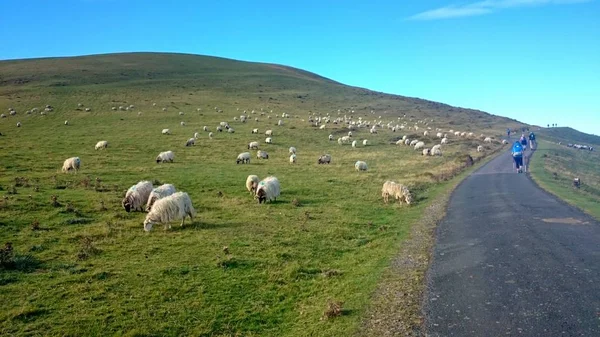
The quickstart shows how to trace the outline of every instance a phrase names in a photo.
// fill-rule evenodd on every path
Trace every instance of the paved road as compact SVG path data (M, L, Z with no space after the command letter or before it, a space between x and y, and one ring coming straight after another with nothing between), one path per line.
M600 225L597 221L541 190L526 175L514 173L509 152L496 158L465 180L455 191L450 201L447 216L438 227L436 246L428 277L428 288L424 306L427 336L480 336L484 337L505 336L600 336Z

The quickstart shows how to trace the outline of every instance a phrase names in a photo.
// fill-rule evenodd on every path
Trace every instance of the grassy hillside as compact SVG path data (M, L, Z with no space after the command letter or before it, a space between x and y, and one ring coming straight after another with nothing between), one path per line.
M584 145L588 145L596 147L600 146L600 137L595 135L587 134L568 127L559 127L555 128L549 128L541 129L539 132L543 137L556 143L561 142L566 144L571 143L575 143Z
M424 157L410 147L392 145L403 134L424 141L429 148L440 140L423 134L423 130L440 128L481 133L499 138L507 127L519 127L518 123L478 111L456 108L428 101L385 94L349 87L304 71L276 65L249 63L201 56L143 53L0 62L0 111L8 116L0 119L0 244L12 243L0 252L0 335L86 335L307 336L341 336L356 332L378 282L415 223L435 196L447 189L446 181L463 169L467 153L477 160L501 148L499 143L485 144L485 153L475 152L482 139L451 137L442 157ZM160 225L148 234L142 230L143 213L126 213L119 204L127 188L144 179L158 183L170 183L189 194L199 214L192 224L165 231ZM243 186L249 174L278 176L283 193L274 204L258 205ZM352 131L360 146L356 148L327 140L329 134L339 137L349 132L345 121L366 120L406 125L405 131L393 132L385 126L372 135L364 128ZM382 204L380 187L388 178L408 185L417 200L413 205ZM259 141L270 156L268 160L257 160L255 151L250 165L235 165L235 159L249 141ZM73 156L79 156L83 164L79 173L60 173L63 160ZM325 130L312 126L307 119L328 115L343 122L325 124ZM158 165L154 160L159 151L174 150L175 163ZM221 121L228 121L236 133L219 133L214 130ZM316 165L318 156L329 152L334 159L332 165ZM298 148L298 164L289 164L288 147ZM355 172L353 163L363 159L369 166L368 172ZM25 113L35 107L41 110L48 104L54 106L52 113ZM201 134L195 147L183 146L196 131ZM264 144L264 131L274 129L273 144ZM110 142L107 150L93 150L99 140ZM112 107L135 105L130 111L112 111ZM234 120L246 111L249 118L247 124ZM205 125L215 134L212 140L202 129ZM326 308L342 301L341 311ZM171 128L172 135L161 135L162 128ZM18 111L14 116L8 114L9 107ZM327 319L327 312L341 316Z

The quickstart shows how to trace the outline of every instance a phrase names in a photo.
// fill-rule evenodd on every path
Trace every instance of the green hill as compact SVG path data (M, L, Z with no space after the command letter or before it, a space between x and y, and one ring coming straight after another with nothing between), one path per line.
M575 143L583 145L588 145L596 147L600 147L600 137L595 135L587 134L576 130L569 127L558 127L554 128L547 128L539 130L539 134L555 142L561 142L566 144L571 143Z

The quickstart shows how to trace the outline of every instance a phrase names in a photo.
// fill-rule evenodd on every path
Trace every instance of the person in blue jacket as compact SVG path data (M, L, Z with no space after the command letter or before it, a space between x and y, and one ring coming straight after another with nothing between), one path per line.
M515 165L517 172L520 173L524 170L522 170L523 164L523 155L524 149L520 141L515 141L512 147L511 152Z
M521 135L520 142L523 148L523 150L526 150L527 149L527 145L528 143L527 138L526 138L524 133Z
M535 136L533 132L530 132L528 137L529 139L530 147L533 151L534 147L535 149L534 144L537 145Z

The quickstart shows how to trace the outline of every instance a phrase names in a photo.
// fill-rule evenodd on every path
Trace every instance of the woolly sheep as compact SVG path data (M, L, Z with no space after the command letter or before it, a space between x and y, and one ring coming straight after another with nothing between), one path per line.
M338 138L337 142L338 142L339 145L342 145L343 143L342 138Z
M17 122L16 125L17 127L21 127L22 123L21 125L21 122Z
M170 228L169 222L182 219L181 226L184 227L185 217L190 216L190 221L193 221L193 217L196 216L196 212L193 206L190 198L188 194L184 192L178 192L156 201L151 210L147 215L144 221L144 230L149 231L152 229L153 225L161 223L165 225L165 229Z
M259 147L259 143L255 141L251 142L247 145L248 150L249 149L257 150Z
M328 138L330 142L331 141L334 140L334 137L331 133Z
M357 142L355 139L352 143L352 147L355 148L356 148L357 144Z
M484 149L483 146L479 145L477 148L477 152L483 152Z
M404 144L406 145L410 145L412 142L408 137L406 140L405 138Z
M318 128L322 130L326 128L326 125L324 124L320 126L320 127Z
M330 164L331 162L331 155L327 154L323 154L325 155L321 155L318 159L318 164Z
M257 175L249 175L247 178L246 183L246 187L248 191L252 194L254 194L255 191L258 184L260 180Z
M156 163L163 163L167 162L167 161L172 163L174 160L174 153L171 151L160 152L159 154L156 158Z
M366 139L364 139L363 142L363 146L366 146L368 144L368 140Z
M437 138L443 138L443 134L440 132L439 131L436 135Z
M399 145L403 145L404 144L404 140L400 139L394 144Z
M448 144L448 138L442 138L441 143L442 144Z
M67 172L71 170L78 171L80 167L81 162L79 157L72 157L67 159L66 159L63 164L62 170L63 172Z
M100 141L95 145L95 149L97 150L100 149L104 149L108 147L108 142L106 141Z
M387 181L383 184L382 191L382 196L386 205L389 200L389 196L391 196L396 200L401 202L405 202L410 205L412 202L413 198L408 188L402 184L397 183L393 181Z
M492 139L490 137L486 137L484 140L484 142L488 143L492 143Z
M163 129L162 132L162 134L166 135L170 135L171 134L170 129Z
M147 202L149 196L153 189L153 184L149 181L140 181L135 185L131 186L127 191L125 196L122 201L122 205L126 212L137 211L143 211L143 207Z
M229 133L234 133L235 131L233 128L229 127L227 131Z
M185 122L181 121L180 124L181 126L185 126L186 125Z
M418 143L420 142L417 140L413 140L409 142L411 143L408 145L413 146L414 146Z
M423 134L424 136L428 136L429 134L429 132L428 131L424 131Z
M91 108L85 108L86 113L87 112L90 112L91 110Z
M433 146L431 150L430 151L430 155L433 156L440 156L442 155L441 146L440 144Z
M212 133L214 132L209 132L209 135L208 135L210 139L212 139L214 134Z
M503 145L505 145L509 143L506 139L503 139L502 142Z
M289 154L296 154L297 151L295 147L290 147L289 150Z
M350 130L348 133L348 137L352 137L352 133Z
M180 111L179 114L181 116L185 115L183 114L185 113Z
M259 203L265 203L268 201L276 201L276 199L280 194L280 184L277 178L273 176L271 176L264 179L258 183L255 194L255 199L258 199Z
M5 118L8 117L4 114L0 114L0 118Z
M278 121L278 126L282 126L283 125L283 121L281 120Z
M355 164L355 170L358 171L365 171L367 170L367 166L366 162L362 161L357 161Z
M271 136L273 135L273 131L271 130L266 130L265 135L267 136Z
M209 131L207 126L204 126L203 129L203 131L207 132L208 131Z
M415 144L414 147L415 150L422 149L425 145L425 143L423 142L419 142Z
M68 120L65 120L64 123L64 125L69 125L69 124Z
M267 152L265 151L260 150L258 151L257 152L257 158L260 159L269 159L269 156Z
M149 195L147 201L145 209L146 212L150 212L154 203L158 200L173 194L176 192L174 185L170 184L164 184L160 186L153 189L152 190Z
M265 139L265 143L272 144L272 139L273 138L269 137Z
M252 130L252 134L258 134L258 128L256 128Z
M296 161L297 157L295 153L291 154L289 160L291 164L296 163Z
M197 139L199 138L199 133L197 132L194 133L194 138Z
M195 140L197 139L193 138L191 138L187 140L185 146L187 147L195 145Z
M221 126L217 126L216 129L216 131L221 132L222 132L222 127Z
M426 148L422 150L422 155L424 156L428 156L430 153L430 149Z
M237 164L241 163L243 164L250 163L250 160L251 156L250 152L243 152L245 153L241 153L237 156L236 163Z

